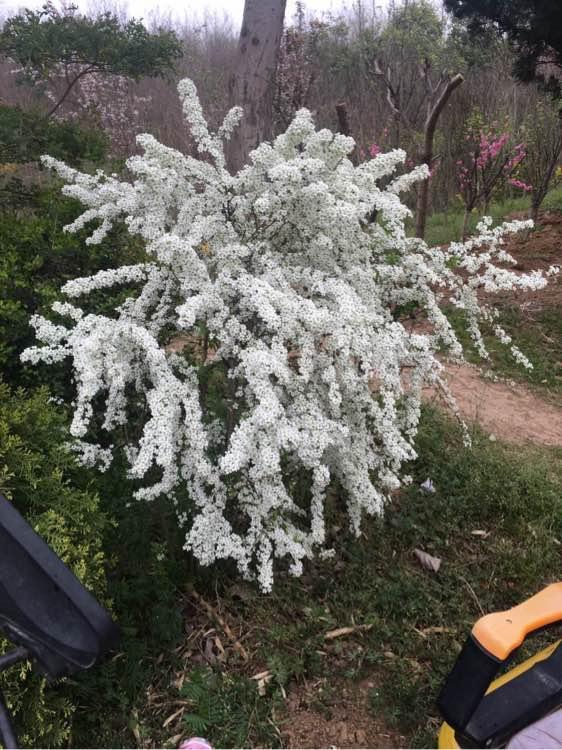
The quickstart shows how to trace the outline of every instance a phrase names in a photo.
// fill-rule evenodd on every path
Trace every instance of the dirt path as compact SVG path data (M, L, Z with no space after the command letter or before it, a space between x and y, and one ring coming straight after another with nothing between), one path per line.
M543 400L522 383L495 382L484 378L478 368L468 365L448 365L446 369L449 386L455 398L463 418L469 423L477 422L481 427L499 440L516 443L530 442L542 445L562 447L562 408ZM428 399L439 398L428 388L427 395Z

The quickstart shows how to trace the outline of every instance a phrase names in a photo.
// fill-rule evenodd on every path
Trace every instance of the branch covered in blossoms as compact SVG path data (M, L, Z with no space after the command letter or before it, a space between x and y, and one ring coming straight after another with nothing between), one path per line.
M22 356L32 362L71 359L77 388L71 432L81 461L106 467L119 451L124 452L130 477L139 481L138 500L171 497L186 535L185 546L204 564L232 557L243 576L256 576L264 591L272 587L275 559L285 560L291 573L299 576L306 558L329 553L325 524L326 493L335 484L346 505L351 529L358 535L364 514L380 514L390 493L404 482L403 466L415 457L414 443L420 416L422 387L432 383L447 389L437 351L444 347L452 357L462 358L462 347L439 304L446 301L464 310L472 336L483 356L487 356L480 325L494 321L494 311L479 303L478 290L539 289L547 283L542 273L520 274L508 269L514 261L503 249L504 234L529 226L523 221L494 228L484 219L476 239L436 249L406 235L404 223L410 213L398 195L428 173L424 165L393 180L388 179L406 157L402 150L381 153L355 167L348 158L355 145L351 138L315 128L310 112L300 109L284 134L252 151L248 164L234 177L227 171L223 143L239 120L239 110L231 111L216 134L209 132L194 86L186 80L178 87L199 157L186 156L145 135L137 139L145 154L128 159L132 183L111 176L82 174L47 156L44 161L67 181L64 193L79 199L87 209L68 231L93 223L92 243L98 241L119 220L146 243L147 262L68 282L62 291L71 300L54 308L66 325L35 316L32 322L42 346L29 348ZM79 300L121 284L136 285L137 291L107 315L85 313ZM415 303L428 323L422 330L408 330L399 311ZM510 346L505 333L498 326L495 333ZM377 223L366 220L377 210Z

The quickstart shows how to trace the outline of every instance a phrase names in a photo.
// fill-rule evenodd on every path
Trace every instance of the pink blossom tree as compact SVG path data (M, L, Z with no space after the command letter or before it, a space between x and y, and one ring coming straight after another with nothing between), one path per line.
M499 129L497 122L485 127L477 115L469 125L465 139L466 153L456 163L459 188L465 208L461 238L465 239L470 215L476 206L481 204L487 213L493 193L507 184L527 192L531 191L532 187L520 179L518 170L526 156L526 145L522 143L513 144L512 136L507 129Z

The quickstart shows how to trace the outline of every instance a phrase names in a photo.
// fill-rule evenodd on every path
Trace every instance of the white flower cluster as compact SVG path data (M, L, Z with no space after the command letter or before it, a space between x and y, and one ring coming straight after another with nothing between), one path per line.
M345 500L352 529L359 534L362 515L380 513L390 492L402 483L402 464L414 458L422 388L428 384L445 385L436 352L443 347L459 359L463 350L439 304L446 300L465 310L473 339L486 356L479 323L495 316L478 301L477 293L516 287L535 289L547 283L540 273L520 275L504 268L511 260L502 247L504 234L528 226L524 221L493 229L487 220L479 226L479 238L444 249L429 249L423 241L406 237L404 224L409 212L397 195L426 173L425 167L389 182L389 177L405 159L404 151L392 151L356 166L348 159L354 141L325 129L317 131L308 110L299 111L285 133L251 153L249 163L234 177L225 168L224 142L240 118L239 109L230 112L218 134L209 133L193 83L184 80L179 88L200 158L186 156L145 135L138 137L145 154L128 160L133 183L122 182L114 175L84 175L48 157L44 161L68 181L63 192L80 200L87 210L69 229L97 220L90 242L99 241L117 219L143 238L150 261L66 283L63 292L74 301L55 308L70 321L67 328L37 316L32 321L42 345L25 351L27 361L72 359L77 389L72 428L77 453L89 464L99 459L104 469L117 447L108 447L110 433L127 434L125 453L131 477L143 480L138 499L169 495L186 530L186 547L204 564L233 557L243 575L256 576L265 591L272 587L274 558L285 558L291 573L300 574L304 558L329 554L324 517L327 489L334 483ZM118 307L112 317L84 313L76 304L79 297L123 283L135 283L140 291ZM401 308L415 304L430 325L410 331L400 319ZM103 410L104 448L92 439L94 406ZM208 385L221 383L223 410L214 408ZM169 341L198 341L198 346L182 350ZM137 433L123 430L133 418L142 421Z

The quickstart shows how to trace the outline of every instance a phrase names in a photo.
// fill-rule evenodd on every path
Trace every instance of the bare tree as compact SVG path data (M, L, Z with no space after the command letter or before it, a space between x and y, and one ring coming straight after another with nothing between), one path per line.
M272 137L274 80L283 28L286 0L245 0L243 19L239 41L237 65L229 83L229 92L231 105L241 105L244 109L244 120L232 138L229 151L229 165L232 170L237 170L244 164L250 151L263 141Z
M437 84L432 84L429 73L429 65L425 63L422 67L422 76L425 82L428 99L427 116L424 127L424 145L420 163L426 163L431 170L433 159L433 145L436 127L440 115L454 90L463 83L464 79L460 73L452 77L441 76ZM428 205L430 176L421 183L418 192L416 215L416 236L423 239L425 232Z
M527 155L523 167L523 176L528 184L531 192L531 206L530 217L537 223L539 209L547 193L557 166L562 154L562 112L555 103L546 98L538 98L533 110L526 119L523 129L523 138L525 139Z

